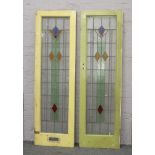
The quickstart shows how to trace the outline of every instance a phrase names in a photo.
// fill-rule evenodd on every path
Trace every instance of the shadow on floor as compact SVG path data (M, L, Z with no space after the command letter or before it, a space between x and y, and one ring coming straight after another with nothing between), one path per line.
M81 148L76 145L74 148L69 148L53 147L37 146L34 145L33 142L24 142L23 145L23 155L132 155L132 148L133 147L129 146L122 145L120 149L95 149Z

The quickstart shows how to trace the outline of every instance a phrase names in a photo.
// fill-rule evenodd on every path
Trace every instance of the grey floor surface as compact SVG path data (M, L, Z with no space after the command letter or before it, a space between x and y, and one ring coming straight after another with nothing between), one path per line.
M50 147L36 146L32 143L34 142L24 142L23 147L23 154L26 155L132 155L132 147L130 146L121 146L121 148L116 150L112 149L96 149L80 148L77 146L76 146L73 148L68 148L54 147Z

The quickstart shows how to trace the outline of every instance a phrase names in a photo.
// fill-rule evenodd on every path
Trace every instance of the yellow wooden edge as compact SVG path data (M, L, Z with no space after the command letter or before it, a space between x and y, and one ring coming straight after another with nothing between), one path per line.
M38 11L36 17L36 23L35 48L35 130L35 134L34 139L35 145L55 146L72 147L74 146L74 123L75 103L75 64L76 34L76 12L71 10L64 11L60 10L62 11ZM69 71L69 100L68 121L68 134L54 133L42 133L41 130L41 114L40 110L41 100L41 25L41 21L42 17L53 17L51 16L60 17L70 17L70 48L69 53L70 51L69 66L70 70ZM59 138L59 142L52 142L47 139L50 137L54 137Z
M95 16L108 15L117 15L120 10L89 10L85 11L81 11L81 14L84 16Z
M68 129L70 130L68 130L69 136L70 141L72 141L72 147L74 144L74 128L75 122L74 124L75 118L75 58L76 42L76 13L75 11L73 12L74 11L70 12L70 49L69 66L69 110L68 123L69 121L68 125Z
M120 145L120 138L121 122L121 105L122 89L122 31L123 27L122 29L123 21L123 13L122 11L118 11L117 14L117 44L116 61L116 71L115 75L116 73L115 79L116 83L115 81L115 107L116 105L115 110L115 133L114 133L116 137L116 138L119 142Z
M81 14L81 28L80 57L80 146L83 147L107 148L120 148L120 134L121 114L121 104L122 78L122 32L123 12L120 10L115 11L107 10L105 11L82 11ZM117 44L116 73L115 94L115 104L116 108L115 117L115 131L114 135L90 135L86 134L86 71L87 70L83 69L83 63L85 67L86 66L86 62L87 48L86 44L87 40L86 35L87 34L86 29L87 22L86 21L86 17L89 16L93 16L104 15L113 15L117 16L117 35Z
M75 16L73 15L77 12L73 10L54 10L52 11L39 11L36 13L40 16L45 17L68 17Z
M80 128L79 139L79 143L81 147L82 145L82 143L84 139L84 135L86 134L85 128L86 130L86 112L85 114L86 108L86 15L83 13L81 13L81 22L80 29L81 27L80 38L80 122L79 126Z
M40 87L41 79L41 18L38 14L36 17L36 21L35 28L36 26L35 41L35 80L34 97L35 103L34 107L35 111L35 128L34 130L38 132L40 132L40 109L41 93L41 85Z
M51 133L38 133L40 134L35 134L35 145L51 146L56 146L60 147L58 146L65 147L73 147L74 145L71 139L70 141L70 137L71 138L69 134L65 134ZM53 137L60 139L60 141L54 141L56 142L52 141L49 141L50 136L51 137L55 138Z

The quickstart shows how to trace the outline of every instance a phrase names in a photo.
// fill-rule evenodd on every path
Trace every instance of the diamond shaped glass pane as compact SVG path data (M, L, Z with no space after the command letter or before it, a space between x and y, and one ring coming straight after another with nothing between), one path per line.
M59 52L58 55L58 60L60 61L62 57L61 52Z
M49 56L50 60L53 60L54 59L54 55L52 51Z
M98 108L99 115L100 114L101 114L103 110L103 108L100 104Z
M95 55L95 59L98 61L100 57L100 55L98 51Z
M107 53L105 51L103 54L103 59L106 61L108 57Z
M57 111L57 106L54 104L51 108L51 111L52 109L54 113L55 112Z
M105 30L103 26L100 26L99 31L99 32L102 37Z

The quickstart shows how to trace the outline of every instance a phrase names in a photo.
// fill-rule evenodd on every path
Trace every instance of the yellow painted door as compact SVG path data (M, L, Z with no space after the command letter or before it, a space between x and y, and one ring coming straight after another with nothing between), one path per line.
M80 77L80 146L83 147L106 148L120 148L120 134L121 94L122 58L122 11L109 11L83 11L81 14L81 38Z
M53 146L74 147L74 109L75 105L74 101L75 83L75 55L76 33L76 11L66 11L38 11L36 15L36 36L35 40L36 44L35 55L35 115L35 128L34 132L35 136L35 145Z

